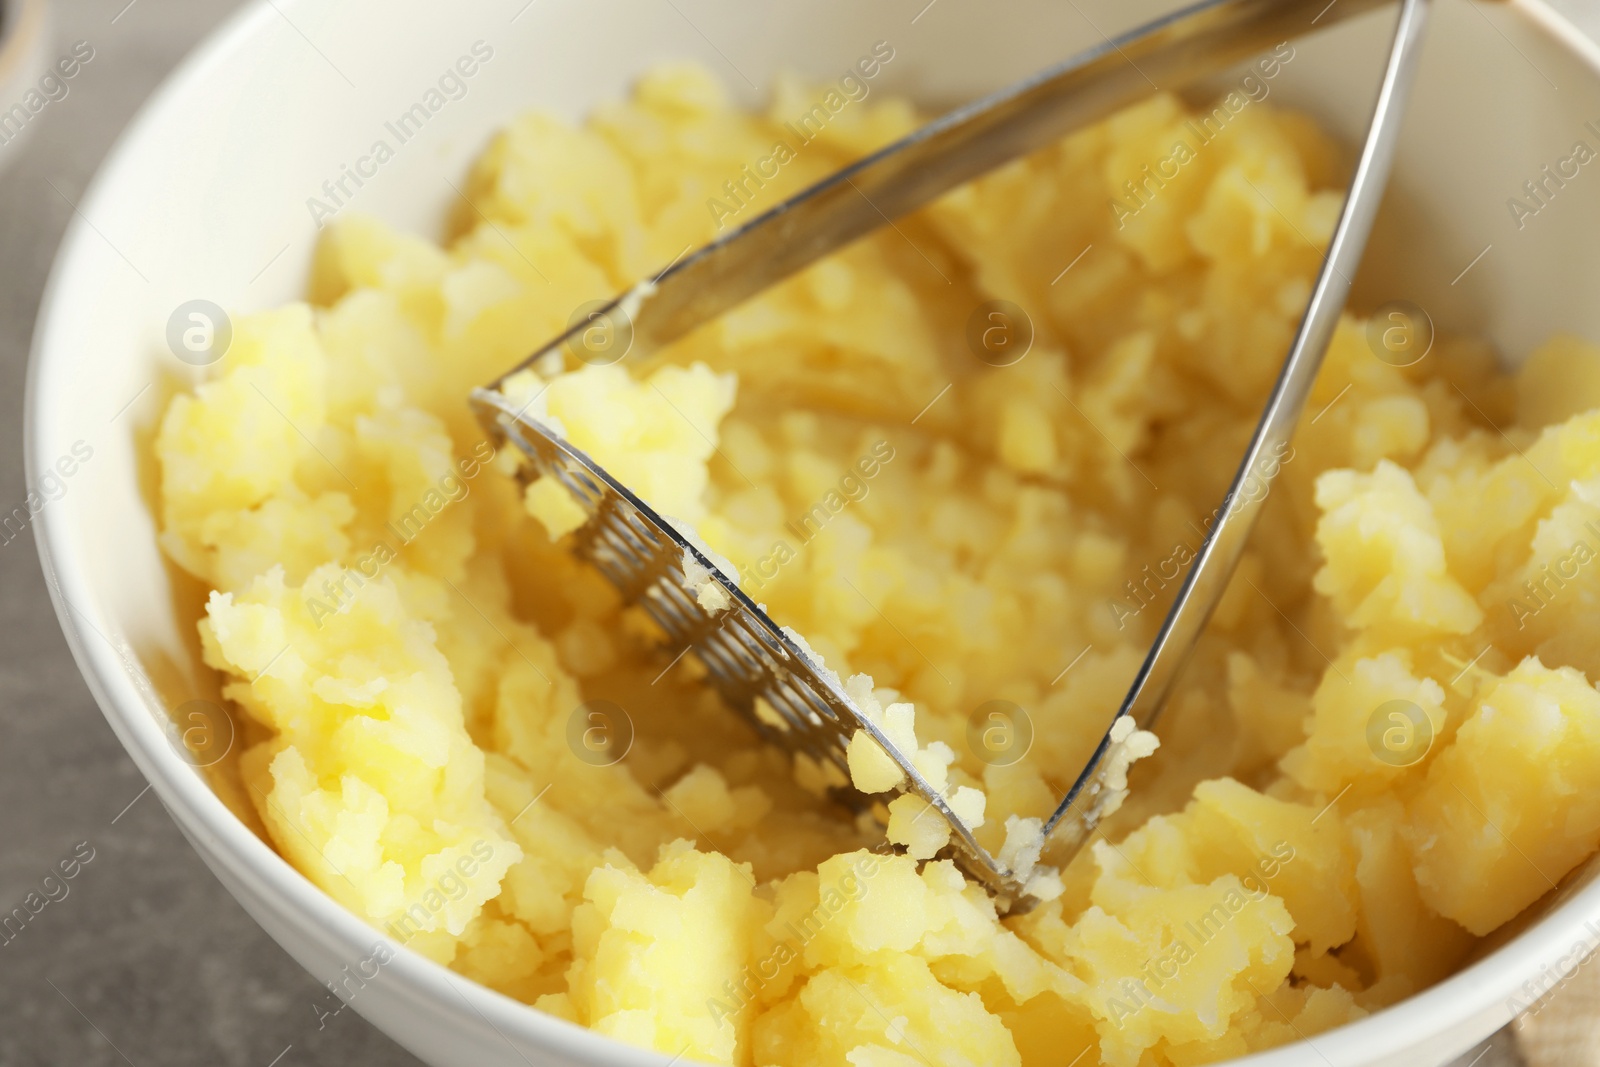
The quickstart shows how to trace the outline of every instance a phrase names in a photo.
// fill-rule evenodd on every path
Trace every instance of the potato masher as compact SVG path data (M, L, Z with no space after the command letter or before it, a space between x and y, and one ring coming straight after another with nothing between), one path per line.
M662 627L674 654L693 649L722 697L776 744L848 773L845 751L854 733L864 730L901 766L907 792L915 793L951 823L950 857L994 895L1002 910L1022 910L1035 903L1022 874L985 849L947 801L846 694L838 678L746 595L703 546L679 530L582 452L501 390L507 378L523 368L563 361L597 325L629 333L634 351L652 352L819 258L958 185L1147 96L1153 83L1175 86L1220 71L1273 44L1380 6L1382 0L1203 0L948 114L831 176L599 307L495 383L472 392L472 407L491 436L517 446L522 481L551 476L567 489L589 517L574 535L574 548ZM1266 406L1213 525L1136 676L1090 759L1044 827L1055 858L1070 858L1096 829L1108 774L1126 769L1115 753L1130 721L1142 728L1152 724L1230 578L1261 504L1261 460L1291 437L1348 294L1393 161L1405 104L1420 54L1428 0L1401 0L1393 42L1359 159L1307 307ZM882 803L843 784L835 794L858 810L882 810ZM707 579L720 585L729 606L707 611L698 593Z

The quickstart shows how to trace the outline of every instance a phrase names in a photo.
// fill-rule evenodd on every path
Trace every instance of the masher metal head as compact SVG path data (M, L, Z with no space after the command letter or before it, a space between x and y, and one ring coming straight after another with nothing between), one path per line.
M981 845L948 801L848 696L838 678L746 595L712 557L643 501L504 390L507 379L522 369L584 356L583 336L598 327L611 332L607 353L653 352L803 267L948 190L1147 96L1153 84L1177 87L1230 67L1267 47L1383 5L1377 0L1203 0L945 116L828 178L591 312L507 375L472 394L473 408L488 431L521 452L523 481L550 476L565 486L589 517L574 534L575 551L602 571L628 602L642 606L667 634L670 653L695 652L721 696L774 743L843 772L836 795L854 808L884 815L883 798L861 794L850 783L845 750L857 730L868 733L901 768L905 785L951 824L950 856L1006 909L1022 910L1035 903L1022 876ZM1404 0L1366 138L1309 303L1253 437L1210 530L1120 708L1108 710L1100 744L1044 827L1054 859L1068 859L1095 832L1105 771L1114 764L1113 726L1125 715L1141 728L1152 724L1227 584L1266 494L1261 489L1266 457L1290 439L1350 289L1392 164L1407 95L1418 65L1427 0ZM685 574L686 566L722 587L728 607L709 611Z

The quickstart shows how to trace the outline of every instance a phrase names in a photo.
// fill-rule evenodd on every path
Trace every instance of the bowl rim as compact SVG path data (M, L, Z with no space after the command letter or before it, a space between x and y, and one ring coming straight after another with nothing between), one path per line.
M43 508L31 523L47 590L72 656L109 725L203 861L253 889L252 901L272 911L280 923L357 960L379 939L395 952L385 971L404 998L431 1013L452 1012L471 1023L474 1014L510 1046L510 1039L581 1061L636 1067L671 1067L679 1058L639 1049L526 1005L396 944L326 894L236 817L196 770L176 753L135 682L131 652L104 635L115 630L98 606L81 562L74 556L70 526L58 509ZM1311 1056L1349 1067L1410 1048L1395 1035L1421 1027L1436 1037L1477 1019L1493 1018L1493 1030L1504 1024L1527 976L1554 971L1582 922L1600 920L1599 879L1556 905L1544 916L1474 963L1423 990L1365 1017L1303 1040L1229 1061L1237 1067L1293 1067ZM202 89L211 73L255 39L285 9L308 5L310 0L249 0L206 36L162 81L115 141L92 178L58 246L39 305L26 372L23 420L25 478L29 494L38 491L36 464L44 453L47 401L64 405L70 398L43 395L41 368L58 348L59 324L82 312L69 299L96 232L86 219L107 215L120 172L133 166L141 144L175 103ZM1544 0L1510 0L1505 5L1600 74L1600 46ZM368 1005L357 998L349 1004L365 1016Z

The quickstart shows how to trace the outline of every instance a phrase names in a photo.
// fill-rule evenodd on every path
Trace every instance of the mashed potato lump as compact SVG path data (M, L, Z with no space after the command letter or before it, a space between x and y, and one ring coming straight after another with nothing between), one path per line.
M850 101L803 144L784 125L821 93L784 81L763 114L734 109L704 71L669 66L577 128L536 112L512 121L477 162L445 246L352 215L326 228L306 303L237 319L232 346L207 379L170 400L156 439L162 548L211 591L198 624L204 653L245 723L236 777L274 847L313 882L390 938L548 1013L686 1060L760 1067L1147 1067L1209 1063L1319 1033L1426 988L1588 858L1600 843L1600 667L1600 350L1559 336L1506 377L1486 344L1444 336L1412 367L1377 358L1365 321L1342 321L1293 447L1273 457L1263 521L1119 811L1070 864L1028 853L1028 831L1054 807L1121 697L1225 487L1296 325L1342 198L1341 156L1307 118L1253 102L1132 210L1126 185L1186 137L1187 105L1162 94L960 189L725 315L664 352L521 378L539 413L737 569L743 589L811 645L1001 853L1049 873L1039 908L1007 918L939 852L945 831L912 797L893 801L887 831L820 798L824 768L792 765L717 701L692 655L675 661L652 624L569 551L576 509L555 485L519 486L464 400L564 328L576 309L647 278L728 223L727 182L740 181L739 220L915 127L919 116L900 100ZM967 339L996 300L1027 315L1032 347L1005 367L978 358ZM975 741L996 705L1031 738L1025 758L1010 759ZM852 746L856 782L890 789L898 770ZM790 151L772 178L742 178L782 142Z

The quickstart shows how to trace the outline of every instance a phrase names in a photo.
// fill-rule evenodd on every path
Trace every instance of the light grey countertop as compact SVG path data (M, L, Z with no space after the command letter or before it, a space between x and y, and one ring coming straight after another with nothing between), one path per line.
M327 1002L323 988L268 938L203 866L106 726L72 660L51 609L30 535L0 545L0 911L22 903L63 860L93 854L68 883L67 895L47 904L17 936L0 940L0 1067L135 1065L246 1067L417 1063L352 1011L318 1019ZM53 55L81 39L93 45L94 59L72 82L68 97L51 103L27 143L0 145L0 163L15 153L0 181L0 412L0 513L23 502L22 393L29 341L48 266L80 195L120 130L175 63L235 7L229 0L73 0L56 4ZM1600 0L1556 0L1595 32L1600 31ZM1479 1067L1505 1067L1520 1061L1499 1049L1471 1052Z

